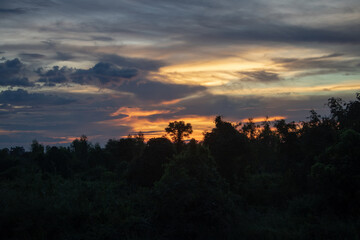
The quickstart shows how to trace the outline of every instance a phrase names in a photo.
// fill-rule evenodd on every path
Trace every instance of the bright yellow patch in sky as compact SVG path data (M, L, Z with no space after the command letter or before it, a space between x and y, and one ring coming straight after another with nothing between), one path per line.
M247 69L258 68L264 67L264 64L260 62L248 61L238 58L229 58L225 59L220 59L211 61L201 62L190 63L170 66L162 68L161 71L165 73L170 72L191 72L214 71L239 71Z
M223 94L231 96L248 95L274 96L284 94L300 95L315 94L319 94L324 93L328 94L329 91L350 91L355 92L360 89L360 80L349 81L340 83L319 85L317 86L301 86L291 85L287 84L287 85L271 87L263 86L258 86L250 88L245 88L237 89L236 87L232 88L213 88L209 91L214 94Z
M162 119L158 119L154 120L143 117L148 115L149 111L144 111L143 116L141 116L138 112L133 115L130 112L130 116L125 118L108 120L99 122L97 123L101 124L105 124L111 126L127 126L132 128L132 133L134 134L139 132L143 132L147 140L154 137L160 137L166 135L165 129L171 121L185 121L185 123L191 123L193 128L193 132L189 139L194 138L197 140L203 140L203 132L211 130L214 126L214 117L206 116L199 116L191 115L183 116L180 118ZM118 136L121 137L127 137L125 136Z
M191 63L173 65L161 68L159 73L153 76L154 79L161 81L165 81L180 84L199 84L205 86L215 86L220 85L226 83L231 80L238 78L235 73L239 71L243 71L251 69L263 69L268 67L265 63L258 61L252 61L237 57L238 58L230 58L218 59L210 61L190 62Z
M121 114L128 115L129 118L133 117L144 116L149 116L159 114L164 114L172 112L169 110L143 110L139 108L133 108L125 107L121 107L115 112L109 115L113 117L115 116L119 116Z
M161 137L166 134L165 129L168 126L169 122L182 120L186 123L191 123L193 128L193 132L188 139L193 138L199 141L203 140L203 136L204 132L209 131L214 127L214 120L215 116L206 116L186 115L178 118L174 117L167 119L162 118L154 119L147 118L149 117L158 114L168 113L172 111L156 110L144 110L140 108L131 108L123 107L114 112L109 116L118 116L121 114L127 115L127 117L114 119L98 122L99 124L103 124L114 127L119 126L129 126L132 130L132 134L140 132L144 133L146 140L156 137ZM269 116L268 121L280 120L281 119L287 119L283 116ZM265 117L257 117L252 120L257 123L265 121ZM247 119L243 119L242 122L247 122ZM127 137L125 136L118 136L121 137Z

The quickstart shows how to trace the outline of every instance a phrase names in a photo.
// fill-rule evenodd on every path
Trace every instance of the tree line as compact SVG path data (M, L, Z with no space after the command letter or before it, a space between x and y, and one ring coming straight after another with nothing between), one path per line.
M31 143L31 150L27 151L22 147L5 148L0 150L0 239L246 239L360 239L360 95L356 94L356 100L347 102L337 98L330 98L327 104L330 111L330 116L321 116L312 109L306 122L287 122L283 119L272 122L266 120L258 125L251 119L243 123L231 123L218 116L214 119L215 127L205 134L201 143L194 140L184 141L192 132L192 124L181 121L170 122L165 131L171 140L165 137L153 138L145 142L142 133L122 139L110 139L104 147L89 142L85 135L75 140L68 147L44 146L35 140Z

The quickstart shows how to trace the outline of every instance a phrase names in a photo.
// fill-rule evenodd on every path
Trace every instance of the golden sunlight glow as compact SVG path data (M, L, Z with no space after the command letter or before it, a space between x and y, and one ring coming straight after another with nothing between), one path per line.
M164 67L160 70L165 73L172 72L192 72L215 71L239 71L247 69L264 67L264 64L260 62L248 61L243 59L235 58L229 58L225 59L221 59L205 62L201 62L189 63Z
M76 138L77 140L77 137L69 136L65 136L67 137L54 137L55 139L59 139L58 141L46 142L42 143L45 144L64 144L73 142Z
M239 71L243 71L251 69L264 69L269 67L267 62L254 61L238 57L226 58L213 60L209 61L193 62L188 63L184 64L173 65L161 68L159 74L153 74L152 78L159 81L171 81L172 83L185 84L198 84L210 86L219 85L226 83L229 81L238 78L233 74Z
M252 120L254 123L258 123L266 121L270 121L270 122L283 119L287 119L287 117L283 116L269 116L268 118L264 117L260 117L252 118ZM248 118L244 118L246 119L242 119L241 122L248 122Z
M119 119L115 119L98 122L99 124L103 124L111 126L128 126L132 128L133 133L142 132L147 140L154 137L160 137L165 135L166 133L164 129L168 126L169 122L174 121L185 121L185 123L191 123L193 128L193 132L189 139L194 138L197 140L203 140L203 132L211 130L214 126L214 117L189 115L180 118L164 119L160 119L152 120L135 116ZM125 136L119 136L122 137L127 137Z
M331 84L315 86L288 86L266 87L243 88L239 89L233 88L234 89L224 88L215 88L208 90L214 94L237 95L235 96L242 95L253 95L270 96L286 94L293 94L291 95L297 94L299 95L312 93L319 94L324 93L328 94L328 92L333 91L358 91L360 88L360 80L350 81L344 82L340 84Z
M159 114L163 114L170 113L173 111L167 110L142 110L141 108L137 108L121 107L115 112L109 115L113 117L116 116L120 116L118 115L122 114L126 115L131 118L132 117L149 116Z
M159 106L168 105L172 105L177 103L187 98L179 98L181 99L176 99L172 100L159 102L160 103L153 104L153 106Z
M224 50L223 56L217 56L217 58L209 56L210 60L206 61L202 60L191 61L191 58L186 60L174 62L175 63L169 66L162 67L158 73L151 73L150 76L153 80L164 82L168 82L180 84L190 84L208 86L218 86L239 79L239 72L244 71L267 71L281 73L281 77L293 77L297 74L302 73L302 71L286 69L285 70L283 64L278 64L272 59L281 58L303 58L322 57L320 56L328 55L328 53L318 49L313 49L287 46L278 48L254 47L248 46L248 49L234 49L234 47ZM232 56L230 57L223 57L225 56ZM195 60L197 58L193 56Z

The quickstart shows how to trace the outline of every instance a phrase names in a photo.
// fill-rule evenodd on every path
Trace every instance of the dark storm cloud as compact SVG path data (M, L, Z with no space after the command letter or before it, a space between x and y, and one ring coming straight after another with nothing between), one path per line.
M130 58L117 55L103 55L101 59L102 61L109 62L115 64L119 66L130 68L137 68L142 70L151 71L156 71L161 67L165 66L165 63L161 61L142 58Z
M83 85L94 85L103 88L117 89L122 91L126 91L134 94L141 99L171 99L184 96L205 89L201 86L195 87L185 85L169 84L151 81L146 79L148 72L157 70L165 64L160 61L141 58L132 58L115 55L103 55L100 62L99 62L89 69L76 69L65 67L54 66L51 70L47 70L40 68L35 71L40 77L37 82L43 83L47 86L55 86L55 84L71 83L75 83Z
M260 71L242 71L237 73L239 73L241 77L241 81L258 82L265 82L263 83L269 82L273 82L280 81L281 79L279 75L279 74L262 70L258 70Z
M95 85L99 84L100 85L105 85L111 83L121 83L125 79L129 79L134 77L138 75L138 70L134 68L120 68L113 64L105 62L99 62L93 67L87 70L80 69L75 71L72 75L71 78L73 82L81 84L91 84L95 83Z
M46 83L46 85L50 85L58 83L63 83L68 82L68 74L69 74L74 70L66 67L59 68L61 67L58 66L53 66L53 68L45 72L43 68L40 68L35 71L41 78L38 79L38 82Z
M134 68L125 68L119 67L113 64L105 62L99 62L91 68L87 69L76 69L65 67L53 66L53 68L47 71L42 68L40 68L35 71L40 77L37 81L49 84L60 83L69 83L71 82L83 85L94 85L98 86L103 87L109 84L118 84L122 83L124 79L130 79L138 75L138 70Z
M1 62L0 65L0 86L33 86L34 84L30 82L28 78L23 76L24 65L22 64L20 60L16 58L17 59L9 60L4 61L6 62Z
M30 82L28 78L24 77L23 78L19 77L14 77L16 78L6 79L1 79L0 82L0 86L8 86L15 87L13 86L29 87L34 86L34 84Z
M23 67L23 65L20 61L20 60L16 58L17 59L9 60L4 61L6 62L0 63L0 74L1 78L10 78L20 73Z
M17 104L33 106L44 105L61 105L68 104L74 102L74 100L60 97L59 96L42 94L43 93L29 93L25 90L21 89L17 89L16 91L8 90L0 92L0 103L10 104L15 105Z

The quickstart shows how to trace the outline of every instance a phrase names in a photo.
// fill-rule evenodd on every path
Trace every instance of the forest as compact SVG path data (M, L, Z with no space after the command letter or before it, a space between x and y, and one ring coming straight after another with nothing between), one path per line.
M192 124L181 121L170 122L164 133L167 137L155 138L145 141L142 133L119 139L109 139L104 147L90 142L84 135L72 142L68 147L54 146L44 146L34 139L28 152L22 146L0 149L0 239L66 239L70 240L85 239L226 239L360 239L360 94L356 94L355 100L346 102L339 98L328 98L329 116L321 116L312 109L304 122L288 122L284 119L271 122L267 120L258 125L251 118L245 122L234 123L225 121L222 116L215 116L213 130L204 133L203 141L183 140L192 134Z

